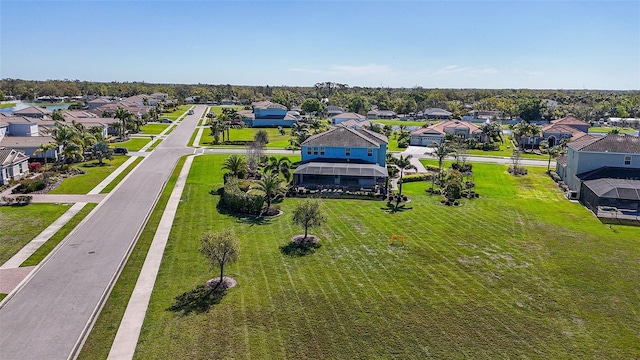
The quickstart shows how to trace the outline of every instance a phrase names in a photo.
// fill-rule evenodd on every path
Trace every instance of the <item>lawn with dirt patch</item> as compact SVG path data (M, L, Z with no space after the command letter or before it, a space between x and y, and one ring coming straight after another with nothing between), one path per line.
M384 202L355 200L321 200L329 221L326 226L309 232L320 237L320 247L305 256L292 256L282 251L292 237L303 231L291 223L292 210L301 199L284 199L282 216L270 219L241 218L220 214L216 208L218 196L209 193L222 185L221 164L226 156L212 155L195 158L172 231L136 351L136 358L418 358L435 357L636 358L640 356L638 311L640 295L636 280L640 277L640 228L603 225L580 204L567 202L541 168L533 168L525 178L509 176L504 165L474 164L476 190L483 197L475 200L463 199L461 207L440 206L440 196L429 196L423 191L431 185L425 182L406 183L403 192L413 200L391 215ZM200 236L206 231L232 227L240 239L240 261L224 269L239 283L222 297L200 300L178 312L170 310L179 295L198 295L197 288L218 273L209 269L198 251ZM389 239L394 234L406 236L406 246L389 246Z

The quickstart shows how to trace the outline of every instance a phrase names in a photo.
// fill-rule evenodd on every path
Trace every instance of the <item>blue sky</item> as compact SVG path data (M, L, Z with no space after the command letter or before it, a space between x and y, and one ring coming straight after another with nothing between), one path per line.
M369 87L487 88L640 89L640 1L339 1L110 1L2 1L0 5L0 77L28 79L74 79L98 81L140 81L166 83L188 83L311 86L318 82L329 81Z

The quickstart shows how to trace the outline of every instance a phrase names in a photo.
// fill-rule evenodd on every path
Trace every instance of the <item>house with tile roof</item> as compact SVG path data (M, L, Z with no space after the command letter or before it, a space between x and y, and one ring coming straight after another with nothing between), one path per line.
M338 106L327 106L325 110L326 116L330 118L336 115L337 115L341 114L345 112L343 108Z
M381 190L388 176L386 168L386 152L388 141L386 136L364 129L359 129L343 126L336 126L325 132L309 137L301 146L302 161L294 172L294 185L310 188L321 186L327 186L339 188L358 189L365 188L371 190L377 189Z
M0 146L0 186L5 184L12 180L20 180L29 173L28 164L29 157L24 152L14 149Z
M571 193L569 196L576 199L580 198L584 182L600 179L640 179L640 138L636 136L624 135L608 135L599 137L586 137L570 142L567 146L567 154L558 158L556 162L556 172L569 188Z
M451 120L438 123L424 128L416 129L410 133L410 145L415 146L437 146L444 141L446 135L451 134L467 139L472 137L481 140L482 134L481 128L472 123L455 120Z
M572 115L569 115L563 118L551 121L550 124L561 125L573 128L584 133L588 133L590 126L587 122L581 120Z

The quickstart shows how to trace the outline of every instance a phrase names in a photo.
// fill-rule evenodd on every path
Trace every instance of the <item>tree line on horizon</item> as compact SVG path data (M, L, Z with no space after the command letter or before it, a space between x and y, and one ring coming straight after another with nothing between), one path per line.
M192 84L158 84L142 82L98 82L74 80L49 80L41 81L14 79L1 79L0 84L0 99L10 96L24 100L30 100L42 96L70 97L87 95L125 97L141 94L164 93L182 102L189 97L194 97L201 102L221 103L225 98L247 106L255 101L269 100L286 106L290 109L301 104L307 99L319 99L324 106L335 105L349 111L364 114L371 109L392 110L400 114L408 114L430 108L441 108L453 113L453 117L462 117L471 109L500 111L507 117L519 117L531 120L559 118L570 114L587 121L593 121L605 117L640 117L640 90L625 91L621 90L503 89L429 89L420 87L408 88L379 88L361 87L332 82L321 82L308 87L292 86L259 86ZM547 106L545 99L557 102L558 106Z

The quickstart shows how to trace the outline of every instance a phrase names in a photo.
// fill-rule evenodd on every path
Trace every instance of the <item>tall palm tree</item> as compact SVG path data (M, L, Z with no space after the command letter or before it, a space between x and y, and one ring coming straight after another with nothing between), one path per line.
M394 161L394 165L398 167L400 169L399 190L399 195L402 195L402 183L403 175L405 170L409 170L411 169L416 170L415 166L411 164L410 160L412 159L412 155L408 155L404 158L403 155L399 155L401 156Z
M121 131L121 138L123 138L124 139L127 126L127 122L131 117L132 114L127 110L121 107L117 107L114 117L118 119L122 122L122 126L120 127Z
M82 156L82 147L81 145L82 141L78 129L72 126L66 125L56 121L54 128L51 132L52 137L59 146L62 146L62 151L66 158L72 160Z
M552 159L562 155L566 152L566 148L567 138L563 138L557 145L549 147L548 140L544 140L540 142L540 148L548 153L548 164L547 173L551 172L550 171L550 164Z
M269 209L272 201L274 198L283 192L282 184L282 180L279 176L277 172L272 172L270 171L263 175L262 179L257 183L257 189L261 190L265 193L265 197L267 204L267 209Z
M245 157L237 154L232 154L224 160L222 168L223 170L227 170L235 177L239 177L244 174L247 169L247 162Z

